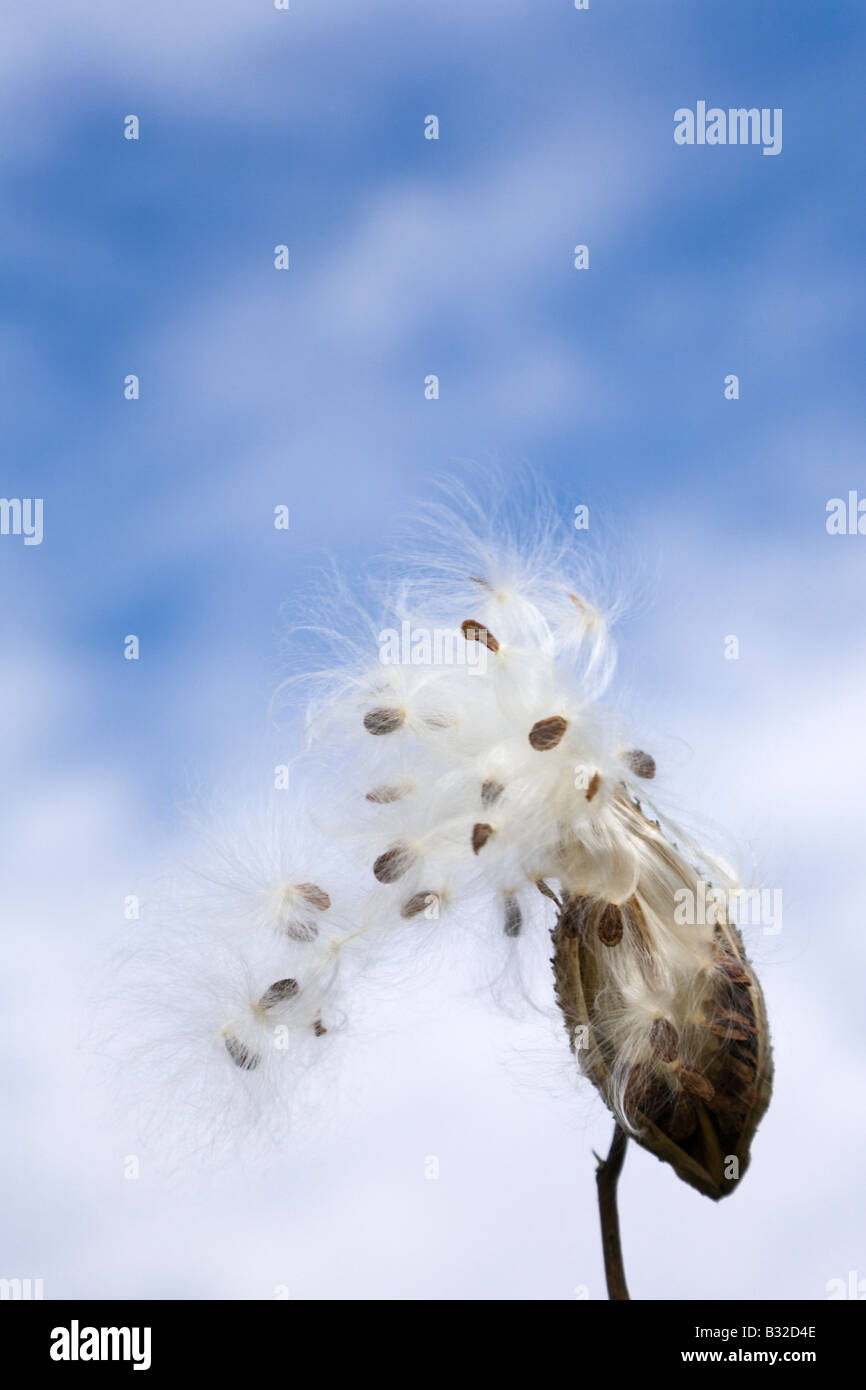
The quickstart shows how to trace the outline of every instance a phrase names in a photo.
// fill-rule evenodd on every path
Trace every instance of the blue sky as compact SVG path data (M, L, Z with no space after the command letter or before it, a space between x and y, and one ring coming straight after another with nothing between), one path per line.
M789 931L776 968L781 1035L801 1067L822 1043L836 1059L840 1105L856 1063L853 963L864 963L856 917L863 656L863 537L827 537L826 499L864 490L863 65L866 13L857 3L596 1L582 14L564 0L444 0L434 5L294 0L287 14L264 3L154 3L128 8L94 1L15 13L0 60L4 156L3 495L44 497L44 544L0 537L3 614L7 868L21 1056L48 1109L87 1081L33 1038L80 1025L80 953L97 962L116 928L116 904L173 840L177 800L233 774L267 728L267 699L281 675L281 616L327 552L353 577L371 573L405 511L431 494L435 476L494 460L505 475L531 464L568 517L581 501L618 568L636 573L641 600L624 629L623 685L651 726L688 749L668 791L720 822L790 895ZM697 103L783 108L783 151L675 146L673 111ZM831 1224L804 1266L782 1257L783 1214L748 1208L741 1220L767 1219L763 1288L811 1298L864 1252ZM124 1290L254 1295L255 1281L214 1261L205 1225L190 1239L201 1263L183 1275L161 1266L157 1240L123 1268ZM72 1175L44 1156L25 1181L32 1203L75 1243L68 1191L95 1191L100 1156L77 1136ZM779 1165L804 1132L782 1069L778 1122L765 1143ZM440 1265L402 1260L414 1293L444 1297L455 1274L445 1237ZM99 1244L82 1274L59 1255L58 1293L97 1287L113 1260ZM510 1296L498 1262L476 1249L464 1296ZM549 1248L530 1258L521 1296L569 1296L546 1273ZM22 1155L48 1143L32 1104L21 1099ZM16 1236L24 1265L52 1260L26 1222ZM170 1199L154 1187L146 1220L169 1222ZM724 633L741 633L744 661L719 658ZM142 661L121 660L127 632L140 634ZM290 245L291 270L273 270L273 246ZM270 524L277 502L292 510L288 534ZM123 399L126 373L141 376L141 400ZM438 1217L455 1242L464 1207ZM122 139L126 114L140 116L140 141ZM724 400L724 376L739 374L740 400ZM590 269L573 269L575 244L590 246ZM440 400L423 399L426 374L440 376ZM440 140L422 138L427 114L440 116ZM438 1124L456 1127L443 1083ZM830 914L839 954L821 949ZM360 1178L346 1209L372 1199ZM817 1125L839 1121L829 1097ZM61 977L43 998L46 966Z

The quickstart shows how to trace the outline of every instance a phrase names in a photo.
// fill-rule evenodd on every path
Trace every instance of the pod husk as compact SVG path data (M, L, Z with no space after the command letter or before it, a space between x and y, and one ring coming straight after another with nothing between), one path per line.
M716 926L716 946L731 959L733 971L749 978L736 984L744 1005L747 993L756 1031L748 1066L721 1040L708 1041L708 1062L704 1070L717 1093L710 1103L693 1094L689 1099L697 1120L689 1137L675 1139L669 1130L676 1127L658 1115L653 1119L637 1106L629 1109L635 1141L672 1167L680 1179L716 1201L734 1191L749 1165L752 1138L769 1102L772 1085L772 1056L763 994L746 957L741 935L732 924L722 923ZM596 1032L593 1003L603 982L603 956L592 932L570 930L563 914L552 934L554 948L553 965L557 999L581 1067L610 1107L610 1044ZM725 1171L732 1156L738 1160L738 1177L727 1177ZM587 1047L575 1048L578 1027L586 1029ZM741 1075L747 1071L754 1075L747 1083ZM724 1120L724 1105L728 1107L728 1118Z

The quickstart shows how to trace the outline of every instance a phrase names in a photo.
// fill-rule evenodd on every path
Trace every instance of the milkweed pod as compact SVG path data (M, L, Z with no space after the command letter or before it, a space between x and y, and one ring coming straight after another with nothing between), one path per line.
M732 1192L749 1165L751 1140L771 1098L772 1062L764 999L753 972L747 965L742 940L734 927L724 922L715 928L714 964L696 972L694 992L707 991L704 1013L710 1022L697 1022L690 1028L687 1058L681 1033L671 1019L657 1018L648 1029L640 1017L622 1027L630 1004L616 989L622 951L633 952L634 969L652 973L652 952L662 946L631 929L643 919L637 904L622 904L627 930L613 951L596 930L573 929L583 910L567 899L553 934L556 996L575 1052L582 1067L618 1119L639 1144L670 1165L681 1179L716 1201ZM624 1037L646 1037L645 1061L629 1061L621 1052ZM726 998L725 1012L713 1011L713 990L721 989ZM685 863L681 863L683 882L694 886L697 880ZM675 852L667 846L668 863Z

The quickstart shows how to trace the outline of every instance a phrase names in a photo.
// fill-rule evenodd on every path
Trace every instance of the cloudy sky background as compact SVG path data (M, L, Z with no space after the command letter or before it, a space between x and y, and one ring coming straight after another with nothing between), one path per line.
M624 625L618 694L663 750L659 796L716 824L760 882L784 889L783 933L752 938L774 1025L778 1085L741 1192L716 1208L633 1147L620 1190L629 1279L634 1297L824 1298L827 1280L866 1273L863 1227L862 813L865 538L826 535L826 499L865 487L862 72L866 17L857 3L670 3L479 0L421 5L294 0L288 14L249 0L25 8L8 21L0 61L5 160L2 495L45 498L44 544L2 536L4 1013L7 1020L2 1275L44 1278L46 1296L270 1297L278 1284L300 1298L541 1298L604 1297L591 1150L607 1146L609 1118L583 1085L569 1088L567 1056L547 1020L514 1024L444 966L398 1001L381 1034L350 1059L324 1125L267 1168L167 1183L142 1149L87 1043L95 981L126 932L121 905L185 837L178 806L194 788L266 778L267 703L279 679L282 614L328 551L351 577L371 573L406 510L432 494L434 475L494 461L507 475L530 463L567 517L587 502L596 538L640 596ZM697 102L784 108L783 151L675 146L672 113ZM121 659L127 632L142 636L141 662ZM143 1153L142 1178L124 1181L123 1157ZM272 530L275 504L291 507L290 532ZM273 247L290 245L292 270L273 270ZM140 142L121 138L127 113L141 117ZM573 270L577 242L590 245L591 270ZM141 400L122 398L128 372L141 376ZM441 140L423 140L426 114L440 116ZM726 373L740 375L741 399L723 399ZM441 399L423 399L427 373L440 375ZM723 660L728 633L740 636L741 660ZM428 1154L439 1156L440 1180L423 1178Z

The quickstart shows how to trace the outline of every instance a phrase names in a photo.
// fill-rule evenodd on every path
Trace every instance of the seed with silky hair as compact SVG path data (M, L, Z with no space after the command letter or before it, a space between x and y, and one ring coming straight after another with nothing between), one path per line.
M473 852L477 855L494 833L494 827L488 823L476 823L473 827L471 840Z
M533 726L528 735L531 746L537 751L546 751L555 747L560 743L567 728L567 720L561 716L555 715L538 721Z
M650 1045L654 1053L660 1060L670 1063L676 1059L679 1046L679 1035L675 1025L666 1018L660 1017L654 1020L650 1032Z
M239 1069L248 1071L256 1068L261 1060L259 1055L231 1034L227 1034L224 1039L225 1048L232 1060Z
M258 1002L258 1007L266 1010L295 997L299 992L300 987L297 980L293 978L285 978L274 982L264 993Z
M679 1083L684 1091L706 1102L711 1101L715 1093L714 1087L703 1074L689 1069L681 1068L678 1073Z
M622 910L616 904L607 904L604 909L598 922L597 931L598 936L603 945L610 948L615 947L622 939L624 932L624 926Z
M506 936L513 938L520 934L523 919L521 908L517 897L510 894L505 896L504 905L504 931Z
M408 920L426 911L438 903L438 894L428 891L421 891L412 896L401 908L401 917Z
M401 799L404 794L404 789L398 785L381 785L366 793L365 799L370 802L376 804L389 804Z
M378 736L389 734L401 727L405 719L404 713L399 709L384 707L377 707L366 714L364 718L364 727L370 734Z
M309 883L302 883L297 885L297 890L305 900L320 911L326 911L331 905L331 900L327 892L315 884Z
M415 857L407 845L399 844L386 851L375 860L373 867L373 873L379 882L387 884L395 882L405 874L413 862Z
M482 803L486 806L492 806L497 801L504 791L504 786L499 782L492 779L487 779L482 783L481 794Z
M653 779L656 774L656 764L654 758L643 750L630 750L624 756L623 760L632 772L637 776L644 779Z
M467 641L476 641L484 645L491 651L495 653L499 650L499 642L485 626L472 619L467 619L461 625L461 630Z

